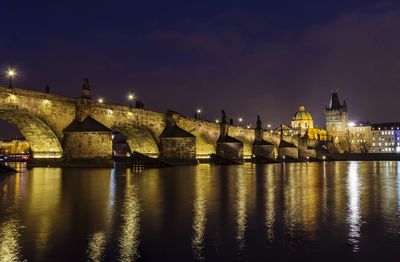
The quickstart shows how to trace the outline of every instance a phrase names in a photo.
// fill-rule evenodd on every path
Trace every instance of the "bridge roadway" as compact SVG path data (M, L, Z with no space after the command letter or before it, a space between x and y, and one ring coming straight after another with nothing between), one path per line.
M136 151L148 155L155 156L159 154L159 138L166 125L165 114L145 109L138 109L124 105L108 104L89 99L63 97L55 94L46 93L25 89L0 87L0 118L17 127L30 144L33 158L61 158L64 154L63 144L64 130L74 119L82 119L86 116L90 116L110 129L120 132L126 139L132 152ZM178 126L194 135L196 139L196 155L200 158L215 152L216 144L220 131L218 123L180 116L176 119ZM229 126L229 135L240 140L244 143L244 156L250 157L252 153L252 144L254 140L254 129L249 129L237 126ZM279 136L264 132L265 139L278 144Z

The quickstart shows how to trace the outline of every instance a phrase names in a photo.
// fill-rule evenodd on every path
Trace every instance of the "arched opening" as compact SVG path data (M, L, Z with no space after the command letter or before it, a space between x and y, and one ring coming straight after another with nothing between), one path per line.
M120 126L114 127L112 129L119 132L126 140L126 141L129 146L131 152L138 152L146 155L155 157L159 155L159 151L157 142L150 132L145 128L141 126L128 125L124 126Z
M22 135L29 143L32 158L61 158L63 154L63 150L59 140L53 131L41 120L39 118L28 113L10 109L0 109L0 118L6 121L17 128Z
M113 131L112 134L112 156L115 162L116 161L124 161L130 156L131 152L129 145L125 137L118 131Z

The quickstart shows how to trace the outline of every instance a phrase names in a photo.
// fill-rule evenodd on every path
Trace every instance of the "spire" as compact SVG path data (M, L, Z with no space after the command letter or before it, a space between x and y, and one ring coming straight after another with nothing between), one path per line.
M337 110L342 109L342 104L341 106L337 90L336 91L332 91L331 98L329 104L326 108L328 110Z
M347 111L347 104L345 99L343 102L342 108L346 111Z

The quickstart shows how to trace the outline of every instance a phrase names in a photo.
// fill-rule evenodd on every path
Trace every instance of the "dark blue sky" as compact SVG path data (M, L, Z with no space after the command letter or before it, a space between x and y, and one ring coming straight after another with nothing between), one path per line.
M368 120L373 122L398 121L397 105L400 95L400 1L332 1L187 1L62 1L16 1L2 2L0 13L2 24L0 43L0 67L3 71L10 65L16 66L19 73L15 86L44 91L45 84L50 84L52 92L73 97L79 96L82 78L88 77L91 83L93 96L105 98L107 102L126 103L126 94L132 91L142 100L147 108L163 112L170 108L184 115L192 115L197 106L204 110L204 117L212 120L218 117L222 108L226 110L229 118L244 117L246 123L255 121L256 114L261 114L264 123L288 123L301 102L310 111L318 125L324 126L323 110L324 103L328 101L331 90L338 89L341 97L347 100L350 111L350 118L354 120ZM14 135L15 131L7 125L0 123L0 138ZM7 80L3 79L1 84L6 86Z

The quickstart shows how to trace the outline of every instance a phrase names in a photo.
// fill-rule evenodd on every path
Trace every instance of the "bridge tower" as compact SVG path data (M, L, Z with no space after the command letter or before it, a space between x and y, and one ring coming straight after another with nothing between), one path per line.
M348 125L349 121L348 116L348 111L346 101L343 101L343 103L340 103L338 92L334 91L331 95L330 102L325 108L326 129L328 134L332 137L335 143L342 141L340 140L345 140L345 138L348 133Z

